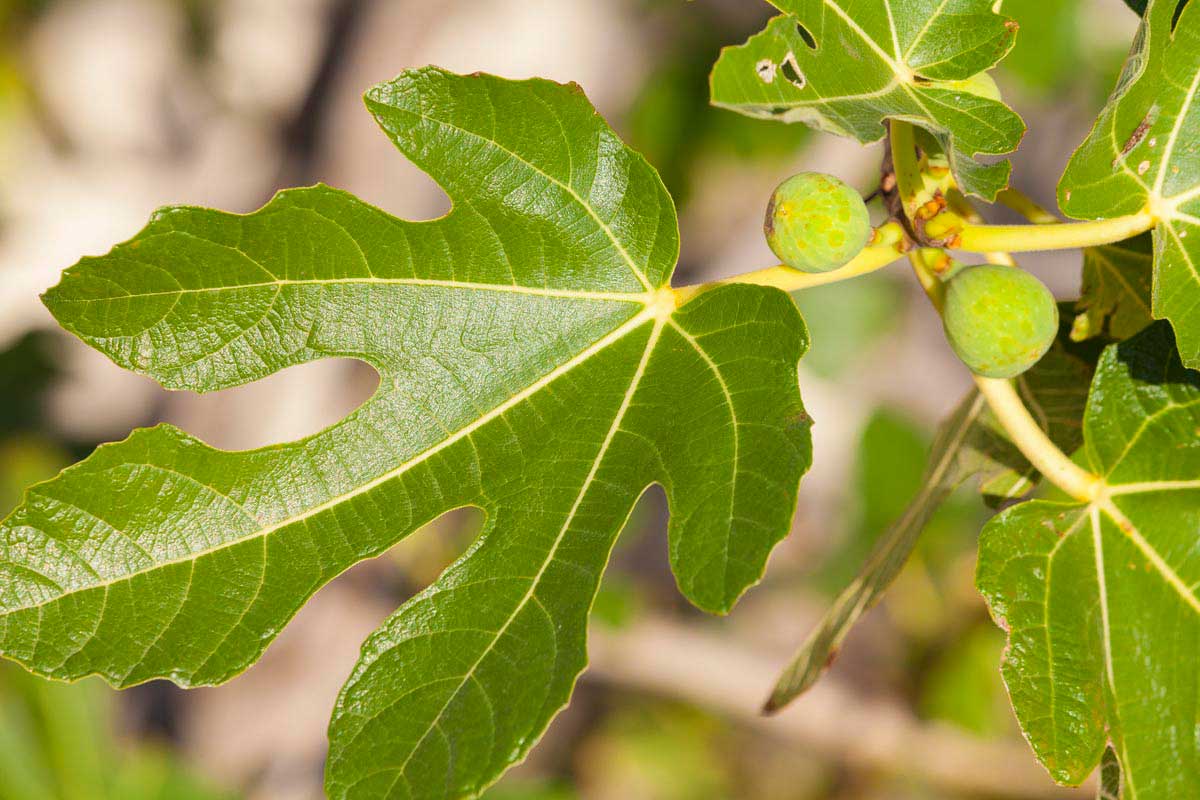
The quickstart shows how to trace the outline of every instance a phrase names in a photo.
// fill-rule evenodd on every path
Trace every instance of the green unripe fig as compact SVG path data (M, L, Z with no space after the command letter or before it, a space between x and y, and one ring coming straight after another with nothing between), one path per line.
M958 357L977 375L994 378L1011 378L1024 372L1039 360L1049 348L1057 335L1059 319L1057 305L1048 288L1033 275L1011 266L985 264L965 267L955 273L947 282L942 317L947 338Z
M818 173L807 172L794 175L783 182L775 189L767 208L764 223L764 232L771 249L784 265L805 272L826 272L846 264L864 248L871 235L869 215L865 203L857 192L834 176Z

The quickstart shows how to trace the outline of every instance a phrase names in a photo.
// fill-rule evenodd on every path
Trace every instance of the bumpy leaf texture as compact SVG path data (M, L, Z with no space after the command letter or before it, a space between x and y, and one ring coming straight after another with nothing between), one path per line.
M1012 48L1017 24L994 12L990 0L770 0L782 13L742 46L725 48L710 77L713 104L753 116L802 122L818 129L870 143L884 137L883 120L896 119L914 123L936 136L948 156L959 187L990 200L1007 185L1010 163L983 163L974 156L1008 154L1016 149L1025 130L1020 117L1000 100L994 83L985 73Z
M44 300L63 326L120 364L174 389L209 391L252 381L294 364L333 356L361 358L381 374L376 394L341 422L303 441L246 452L222 452L169 425L138 431L37 487L0 527L0 652L39 673L65 680L98 673L118 687L164 677L184 686L221 683L250 666L308 597L353 563L376 555L448 509L473 505L486 511L486 528L468 552L369 638L332 714L326 790L336 798L441 798L473 795L523 756L568 697L585 660L585 620L615 538L646 486L662 484L670 505L670 559L682 592L703 609L723 613L761 573L770 548L787 533L799 478L810 462L809 422L797 389L797 362L807 345L806 329L789 297L776 290L742 286L707 291L679 308L668 285L679 247L674 205L652 167L622 144L576 87L424 68L370 90L366 105L400 150L442 184L454 202L450 214L427 222L401 221L327 186L287 191L246 217L195 208L165 208L132 240L70 269Z
M1200 713L1200 602L1196 589L1200 575L1200 374L1182 367L1167 323L1158 323L1132 339L1107 348L1098 366L1084 421L1083 464L1104 479L1105 489L1092 503L1033 501L1014 506L993 519L982 532L977 581L996 619L1010 636L1002 670L1020 723L1035 752L1058 781L1078 784L1095 768L1110 741L1118 761L1125 794L1144 800L1193 797L1200 782L1200 747L1195 734Z
M1200 3L1190 1L1177 12L1176 0L1151 0L1117 85L1088 138L1077 148L1057 188L1063 212L1080 219L1103 219L1150 209L1155 214L1152 310L1155 318L1171 320L1185 365L1200 368L1200 224L1200 75Z

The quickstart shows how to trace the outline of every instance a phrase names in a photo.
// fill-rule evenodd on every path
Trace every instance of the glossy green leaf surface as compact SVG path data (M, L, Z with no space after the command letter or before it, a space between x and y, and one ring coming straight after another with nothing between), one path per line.
M1025 129L1020 117L1000 100L994 83L985 73L1012 48L1017 25L994 11L989 0L854 0L770 0L782 13L742 46L725 48L711 75L711 99L716 105L754 116L796 122L867 143L883 138L885 119L899 119L919 125L937 137L948 154L960 187L991 200L1006 185L1011 166L1007 161L988 165L975 159L976 155L999 155L1015 151Z
M1151 0L1117 86L1087 139L1076 150L1058 186L1059 202L1064 213L1080 219L1104 219L1150 209L1155 215L1152 307L1154 318L1168 318L1174 326L1185 365L1200 367L1200 101L1200 3L1187 3L1173 26L1176 8L1175 0Z
M469 797L523 757L567 698L585 662L585 622L611 547L639 495L654 482L664 487L670 507L669 554L680 588L697 606L722 613L759 577L772 546L788 532L798 481L810 461L809 424L798 393L796 364L808 343L805 327L791 300L778 290L737 286L706 291L680 308L667 286L679 248L674 207L654 170L619 141L576 86L453 74L425 67L368 91L367 107L401 151L443 185L454 204L449 215L425 222L401 221L327 186L288 191L244 217L196 208L165 208L132 240L70 269L44 300L62 325L119 364L172 388L208 391L253 381L292 364L335 356L361 358L381 374L377 393L344 420L305 440L253 451L222 452L169 425L138 431L35 488L0 528L0 652L41 674L67 679L97 673L119 687L163 677L185 686L220 683L252 664L301 605L327 581L450 509L475 505L487 513L485 530L465 555L371 636L333 711L326 785L332 798Z
M974 476L988 501L996 502L1018 498L1032 489L1035 472L992 415L983 397L973 389L940 426L930 449L930 456L919 488L900 516L882 533L857 575L841 592L781 676L765 706L770 712L781 708L814 685L836 657L843 641L855 624L882 596L911 556L921 534L938 508L955 489ZM1066 350L1060 340L1037 365L1015 380L1023 400L1058 447L1070 452L1081 444L1080 425L1091 365Z
M998 623L1009 632L1009 643L1002 669L1019 721L1036 754L1059 782L1078 783L1094 770L1110 740L1119 761L1126 795L1147 800L1188 797L1200 783L1200 749L1195 734L1200 692L1200 603L1195 588L1200 580L1200 436L1200 374L1182 367L1169 328L1163 322L1105 351L1098 366L1084 421L1083 465L1104 479L1106 488L1092 503L1033 501L1014 506L993 519L983 531L976 579Z
M1099 336L1121 341L1134 335L1154 322L1151 308L1153 265L1151 236L1143 234L1132 239L1110 245L1091 247L1084 249L1081 296L1075 307L1075 318L1071 334L1072 339L1080 341Z

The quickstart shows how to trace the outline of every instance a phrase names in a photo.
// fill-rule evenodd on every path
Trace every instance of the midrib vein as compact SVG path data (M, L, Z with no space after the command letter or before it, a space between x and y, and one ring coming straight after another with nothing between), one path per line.
M856 33L870 49L874 51L892 70L897 75L903 74L898 63L892 56L882 49L879 45L842 7L832 0L823 0L824 4L840 17L845 25Z
M1161 196L1161 191L1165 181L1168 168L1172 159L1180 131L1187 116L1200 84L1200 70L1196 71L1186 92L1181 106L1164 147L1163 154L1152 191L1154 195Z
M510 293L547 297L589 299L607 301L646 303L653 293L619 292L599 292L595 291L531 287L516 285L432 279L403 278L352 277L348 278L314 279L281 279L215 287L183 288L149 292L132 292L118 296L59 301L66 303L90 303L151 297L210 293L259 288L277 288L285 286L367 285L387 285L428 287L475 291Z
M559 548L597 474L644 375L650 357L666 323L666 319L659 319L647 341L638 365L597 454L565 519L537 572L530 581L529 587L492 639L466 671L456 688L449 693L446 700L419 740L413 746L409 754L397 768L397 778L403 775L406 768L430 732L436 728L449 705L475 673L481 663L493 650L508 629L533 597L546 571L554 561Z
M1150 544L1127 516L1110 500L1106 499L1092 507L1101 510L1112 519L1118 528L1146 558L1166 582L1195 613L1200 614L1200 600L1154 547Z
M1109 496L1163 491L1200 489L1200 478L1191 480L1165 480L1111 484L1107 485L1106 492Z
M139 575L163 569L179 563L194 562L207 555L257 539L312 517L365 493L399 476L459 441L526 400L551 383L609 347L655 316L653 311L647 308L624 323L536 381L467 425L455 431L439 442L397 466L361 485L298 514L283 519L238 538L174 558L162 561L108 580L77 587L41 602L0 610L0 619L21 611L40 608L81 592L94 590L131 580Z

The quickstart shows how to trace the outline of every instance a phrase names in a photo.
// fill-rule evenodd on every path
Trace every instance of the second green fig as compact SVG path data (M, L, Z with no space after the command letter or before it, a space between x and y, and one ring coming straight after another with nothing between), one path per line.
M962 268L947 281L942 317L947 339L958 356L975 374L993 378L1011 378L1023 373L1039 360L1049 348L1057 335L1059 319L1057 305L1048 288L1033 275L1011 266L984 264Z

